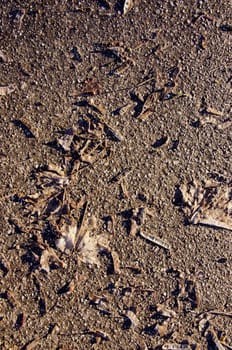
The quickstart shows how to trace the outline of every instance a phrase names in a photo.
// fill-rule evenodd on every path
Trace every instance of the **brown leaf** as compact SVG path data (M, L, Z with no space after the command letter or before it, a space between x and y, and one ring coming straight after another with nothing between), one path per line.
M200 224L207 225L224 228L232 231L232 205L231 190L231 186L226 184L214 182L212 183L205 183L201 184L197 182L193 182L186 185L182 185L180 188L182 194L184 207L183 209L188 216L189 222L193 224Z

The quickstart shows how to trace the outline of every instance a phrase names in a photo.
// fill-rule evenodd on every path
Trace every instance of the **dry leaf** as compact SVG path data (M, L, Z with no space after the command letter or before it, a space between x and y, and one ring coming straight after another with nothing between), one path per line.
M165 305L161 304L156 304L156 308L157 312L158 313L163 316L167 318L177 317L176 316L176 312L165 307Z
M219 227L227 229L232 230L232 197L231 195L232 191L231 184L217 183L200 184L196 182L194 182L186 185L182 185L180 188L182 194L184 207L183 209L188 216L189 222L193 224L202 224L212 226Z
M37 175L37 182L42 188L49 187L61 186L61 187L65 186L69 184L69 179L67 175L66 176L66 171L60 166L59 166L51 164L47 166L47 170L39 172Z
M156 329L159 335L159 336L164 337L168 332L168 322L166 321L165 323L165 321L161 324L157 324Z
M71 145L73 141L74 136L74 132L73 128L70 128L65 131L65 132L57 141L60 146L65 150L63 151L70 152L71 150Z
M90 233L88 230L84 235L77 248L78 250L78 255L81 261L87 264L91 264L99 266L100 264L98 256L99 251L101 250L101 246L99 246L99 237Z
M77 237L77 222L74 220L73 219L71 223L64 223L60 230L59 229L61 236L56 242L56 247L62 251L62 252L66 252L71 251L74 249L76 243Z
M125 0L123 8L123 14L126 15L132 8L134 4L134 0Z
M15 91L16 87L14 84L11 84L7 86L0 86L0 96L5 96L10 94Z
M140 322L136 315L133 311L129 310L128 310L126 314L126 315L130 321L131 322L131 326L134 328L138 326L139 326Z
M48 247L45 249L44 249L41 255L40 260L40 268L48 273L50 272L50 265L51 261L53 261L63 268L66 267L64 262L58 258L58 257L52 248Z
M72 249L75 247L77 250L78 258L83 262L89 264L94 264L98 266L100 265L98 254L100 250L105 249L110 251L108 244L108 238L103 235L98 236L92 232L96 229L96 218L93 216L83 220L81 227L77 231L77 225L73 223L69 225L65 224L65 231L63 226L61 233L62 237L56 241L57 248L63 251Z

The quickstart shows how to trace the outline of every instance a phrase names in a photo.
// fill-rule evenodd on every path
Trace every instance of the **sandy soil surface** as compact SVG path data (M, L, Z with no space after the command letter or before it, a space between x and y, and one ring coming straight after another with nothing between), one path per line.
M0 278L0 349L134 349L232 349L232 343L232 236L230 230L208 226L189 224L183 209L178 187L193 180L203 181L214 180L228 184L231 179L231 22L232 10L230 1L173 0L136 0L129 3L128 12L123 1L109 0L89 1L8 1L2 0L0 11L0 199ZM74 237L70 249L64 249L64 236L72 226ZM51 164L58 166L51 171Z

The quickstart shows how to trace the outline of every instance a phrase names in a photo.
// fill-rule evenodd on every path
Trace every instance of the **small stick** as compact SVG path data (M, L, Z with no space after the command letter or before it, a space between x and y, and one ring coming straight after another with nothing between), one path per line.
M213 315L219 315L223 316L232 317L232 312L226 312L220 311L214 310L216 311L213 310L211 311L206 312L209 313Z
M165 249L170 250L170 246L169 243L165 242L159 238L149 234L148 235L144 234L141 230L140 232L140 235L144 238L153 243Z

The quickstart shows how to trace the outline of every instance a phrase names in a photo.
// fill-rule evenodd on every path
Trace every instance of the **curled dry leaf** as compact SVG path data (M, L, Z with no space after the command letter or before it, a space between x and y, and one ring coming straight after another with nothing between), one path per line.
M102 243L102 237L97 236L93 234L92 235L90 231L86 231L84 235L77 248L78 250L78 254L81 261L87 264L91 264L99 266L100 264L98 256L99 251L103 249L105 249L105 247Z
M126 315L130 321L131 322L131 326L134 328L139 326L140 322L136 315L133 311L129 310L128 310L126 314Z
M39 217L43 215L47 217L47 218L53 215L59 215L64 214L67 212L68 206L65 202L66 197L66 193L65 190L61 189L61 190L55 188L55 190L50 187L46 188L44 188L42 193L38 193L24 197L24 200L30 213Z
M123 8L123 15L126 15L132 8L134 4L134 0L125 0Z
M197 182L193 182L186 185L181 185L180 190L182 195L184 207L182 208L187 215L190 223L195 224L201 224L218 227L224 228L232 231L232 203L231 190L232 192L231 184L227 184L214 182L209 183L201 184Z
M5 96L10 94L15 91L16 87L14 84L9 84L11 85L4 86L0 86L0 96Z

